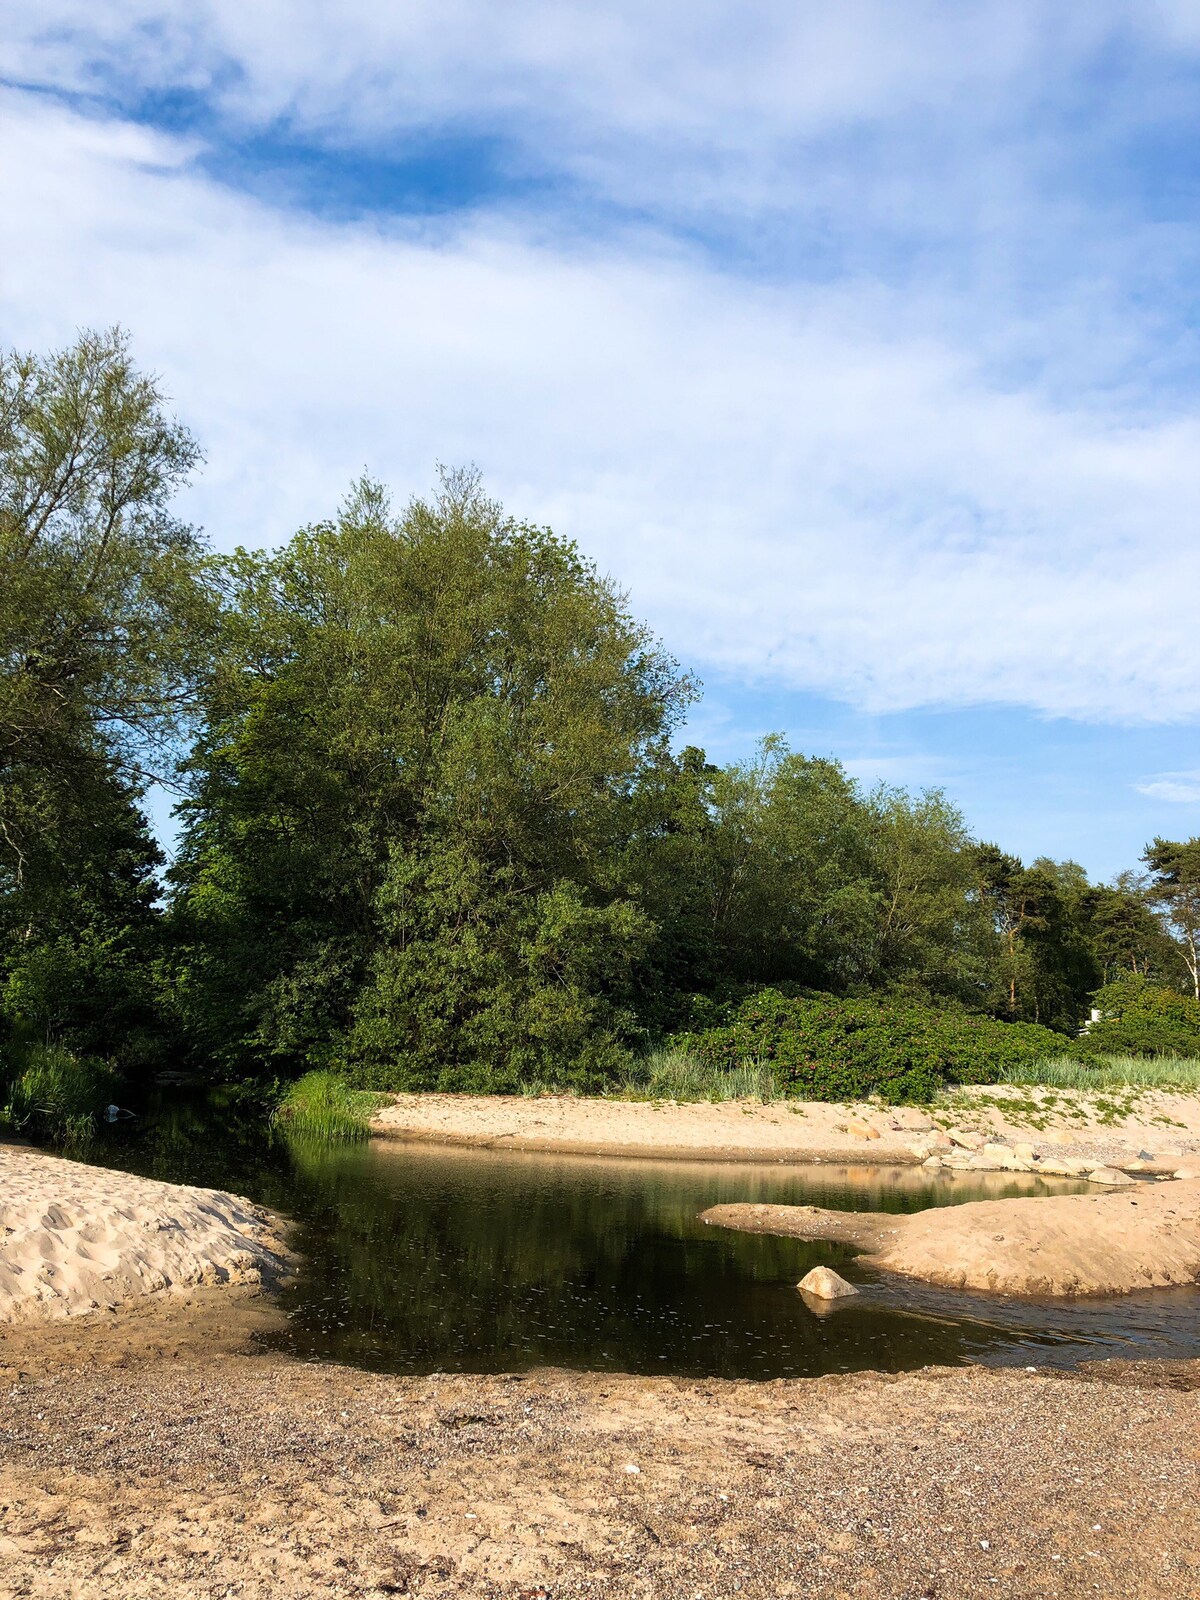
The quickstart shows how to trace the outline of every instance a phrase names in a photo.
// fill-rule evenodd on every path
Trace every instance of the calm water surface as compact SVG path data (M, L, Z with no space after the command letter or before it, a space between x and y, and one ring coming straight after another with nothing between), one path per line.
M839 1246L732 1233L702 1225L698 1213L718 1202L755 1201L903 1212L976 1199L1051 1191L1051 1183L1012 1175L929 1176L918 1169L668 1162L471 1151L382 1143L328 1150L269 1137L260 1116L240 1115L233 1103L176 1096L112 1131L89 1158L167 1180L232 1189L294 1217L304 1261L298 1280L284 1295L288 1326L275 1342L299 1356L400 1372L521 1370L544 1365L644 1373L763 1378L972 1361L1063 1364L1099 1356L1200 1355L1200 1297L1193 1290L1163 1291L1098 1302L1004 1301L874 1277L852 1264ZM864 1292L823 1315L812 1311L794 1287L803 1273L820 1263L836 1266Z

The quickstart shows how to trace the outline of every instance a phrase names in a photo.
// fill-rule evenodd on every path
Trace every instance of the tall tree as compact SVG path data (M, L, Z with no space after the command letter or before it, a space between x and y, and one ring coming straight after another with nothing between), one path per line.
M362 483L335 521L304 530L277 556L240 554L234 563L222 658L196 752L179 865L176 921L192 952L191 1002L198 1033L216 1057L291 1070L328 1059L419 1083L519 1082L571 1062L601 1066L619 1046L632 965L654 934L650 920L618 870L633 830L644 823L633 797L647 769L665 756L664 742L692 687L625 608L623 598L563 539L506 518L470 475L446 476L440 496L395 516L378 486Z
M1160 907L1168 925L1177 938L1190 979L1194 997L1200 1000L1200 838L1172 842L1156 836L1142 857L1150 875L1148 890L1151 901Z
M111 975L136 945L145 966L143 937L155 923L153 874L158 857L138 808L145 777L172 765L172 743L203 667L211 600L198 537L172 515L169 500L199 458L192 437L168 413L159 384L136 370L123 333L83 334L73 347L48 357L0 352L0 824L0 975L10 1021L83 1037L91 1049L103 1047L122 1033L102 1021L100 966ZM73 992L90 1021L67 1017L66 994ZM73 961L79 981L50 982L51 969L63 974Z

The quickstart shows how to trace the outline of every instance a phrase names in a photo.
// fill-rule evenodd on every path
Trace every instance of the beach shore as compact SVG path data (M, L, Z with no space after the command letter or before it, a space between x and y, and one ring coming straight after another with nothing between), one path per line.
M239 1339L269 1322L269 1308L240 1292L198 1289L182 1321L165 1298L113 1318L82 1318L10 1329L0 1352L0 1597L75 1600L376 1600L399 1595L439 1600L777 1600L805 1596L908 1600L1004 1595L1007 1600L1191 1600L1200 1590L1200 1363L1102 1364L1075 1374L965 1368L766 1382L680 1380L544 1371L519 1376L394 1376L247 1353Z

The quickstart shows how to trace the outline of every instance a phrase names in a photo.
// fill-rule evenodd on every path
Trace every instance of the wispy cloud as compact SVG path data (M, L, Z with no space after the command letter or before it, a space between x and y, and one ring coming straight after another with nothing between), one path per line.
M1150 798L1175 803L1194 805L1200 803L1200 769L1186 771L1165 773L1135 784L1136 791Z

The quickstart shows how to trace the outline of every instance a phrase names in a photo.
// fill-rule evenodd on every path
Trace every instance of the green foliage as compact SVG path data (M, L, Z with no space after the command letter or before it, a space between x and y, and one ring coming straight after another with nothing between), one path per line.
M895 999L849 1000L827 995L799 999L769 988L740 1002L723 1025L671 1038L671 1047L715 1069L729 1069L759 1063L770 1064L781 1092L817 1100L853 1100L877 1093L889 1102L928 1101L947 1083L992 1083L1006 1070L1062 1051L1062 1037L1035 1024L1007 1024L952 1008L923 1006Z
M1090 1052L1149 1057L1200 1057L1200 1003L1192 997L1148 982L1145 978L1131 974L1109 983L1096 992L1093 1003L1102 1016L1088 1027L1085 1044Z
M116 1075L106 1062L76 1056L56 1045L13 1043L9 1044L0 1060L0 1121L20 1132L56 1143L79 1147L91 1138L99 1114L111 1101L116 1088Z
M336 1066L356 1082L377 1087L516 1088L529 1079L563 1077L580 1087L606 1082L628 1062L633 968L656 933L621 865L641 818L632 798L645 772L664 757L664 740L692 688L624 608L621 598L564 540L507 519L469 477L447 477L436 503L414 502L397 520L379 488L363 483L335 523L306 530L275 557L240 555L234 563L224 645L192 767L173 917L186 978L179 1001L202 1058L236 1073Z
M300 1138L324 1142L349 1142L365 1139L369 1133L369 1121L374 1102L373 1097L354 1090L342 1079L330 1071L312 1071L304 1075L289 1086L275 1108L272 1120L284 1131Z

